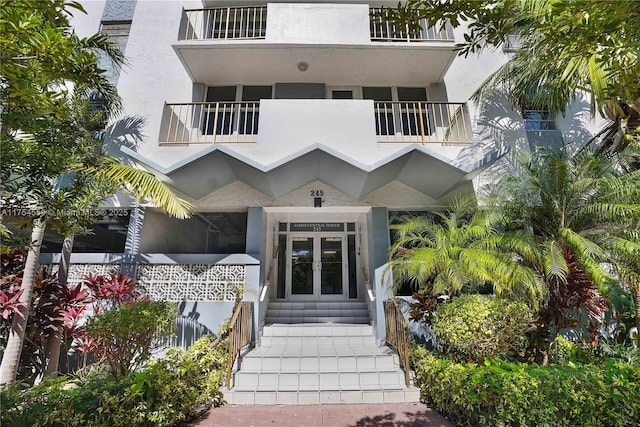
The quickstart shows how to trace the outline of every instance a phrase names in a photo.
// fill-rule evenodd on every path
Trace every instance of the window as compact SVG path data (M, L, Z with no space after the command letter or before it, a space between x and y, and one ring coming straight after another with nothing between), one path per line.
M103 22L101 25L101 32L106 33L110 42L116 43L123 54L124 54L127 43L131 27L131 22Z
M427 124L426 128L428 129L427 110L424 104L427 100L426 88L420 87L399 87L397 88L400 111L401 125L403 134L413 136L420 135L421 131L425 129L425 124Z
M375 111L376 131L377 135L389 135L400 134L410 136L419 136L423 132L429 133L430 128L426 103L427 99L427 93L425 87L363 87L363 99L371 99L375 101Z
M333 90L332 89L331 94L332 99L353 99L353 91L351 90Z
M546 108L542 109L530 109L526 107L523 111L523 115L525 127L525 130L555 130L555 119L552 113Z
M236 133L242 135L254 135L258 133L259 111L259 100L272 98L272 86L208 86L205 101L216 104L209 105L204 113L205 117L202 126L202 133L206 135L230 135Z
M392 101L393 100L391 87L363 87L363 99L370 99L374 101L374 107L376 127L376 135L392 135L395 133L393 104Z
M203 212L195 213L191 218L183 220L169 217L156 210L148 210L145 214L141 237L141 252L154 253L176 253L197 254L201 253L216 254L225 254L244 253L246 249L247 219L247 212Z

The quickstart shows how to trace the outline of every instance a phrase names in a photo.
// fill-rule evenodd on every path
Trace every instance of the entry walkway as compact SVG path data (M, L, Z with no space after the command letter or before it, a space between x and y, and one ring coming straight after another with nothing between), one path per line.
M392 404L324 405L306 405L302 406L268 405L251 406L243 405L228 405L212 409L207 413L205 417L191 426L196 427L343 427L454 427L454 425L439 414L422 403L390 403Z

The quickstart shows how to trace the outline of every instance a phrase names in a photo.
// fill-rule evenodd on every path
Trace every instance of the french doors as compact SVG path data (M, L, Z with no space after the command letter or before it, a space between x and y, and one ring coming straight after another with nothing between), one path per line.
M292 234L288 235L287 250L287 270L286 274L287 296L293 300L335 300L347 298L348 269L346 243L346 235L334 233L328 234Z

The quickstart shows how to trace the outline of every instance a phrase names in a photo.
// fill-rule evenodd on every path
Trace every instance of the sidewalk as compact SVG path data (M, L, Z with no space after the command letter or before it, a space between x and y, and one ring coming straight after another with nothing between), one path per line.
M394 403L392 404L326 405L307 405L301 406L269 405L259 406L237 405L228 405L212 409L200 420L191 426L196 427L307 427L453 427L455 426L439 414L422 403Z

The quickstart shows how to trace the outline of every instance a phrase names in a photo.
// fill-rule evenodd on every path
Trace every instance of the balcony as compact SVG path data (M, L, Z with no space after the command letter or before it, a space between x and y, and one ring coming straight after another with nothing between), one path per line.
M266 30L267 6L254 6L252 7L239 7L196 9L189 9L184 11L184 21L179 34L179 40L238 40L265 39Z
M403 102L375 102L374 108L376 131L378 142L389 143L419 143L469 144L471 140L464 109L464 103Z
M215 143L224 142L229 143L256 142L259 113L259 102L218 102L214 103L198 103L166 104L164 109L160 139L160 143Z
M382 42L403 42L414 43L440 41L445 41L454 42L454 38L452 29L448 24L441 29L436 27L427 27L426 20L422 19L418 24L418 28L412 28L407 24L398 26L384 17L384 8L370 8L370 33L371 41Z
M391 74L396 85L421 86L440 81L455 56L455 43L450 27L442 30L423 26L419 30L399 27L379 16L376 9L365 4L295 3L270 3L264 6L230 7L185 10L173 47L193 81L210 84L232 81L238 84L251 84L258 81L289 82L303 82L324 81L335 85L354 84L374 86L388 80ZM309 69L302 73L295 67L301 61L309 64Z
M464 103L406 102L375 102L368 100L264 100L259 102L231 102L166 104L164 112L159 140L161 144L268 143L272 140L288 140L303 144L313 141L343 141L347 144L361 144L365 147L375 143L414 143L471 144L471 134L466 115Z
M266 39L267 17L267 6L251 6L249 7L237 7L194 9L188 9L184 11L184 18L179 35L177 40L239 40ZM453 33L449 25L442 29L434 27L427 27L425 19L420 21L419 28L411 28L407 25L397 25L385 18L383 8L370 8L370 41L409 42L454 41Z

